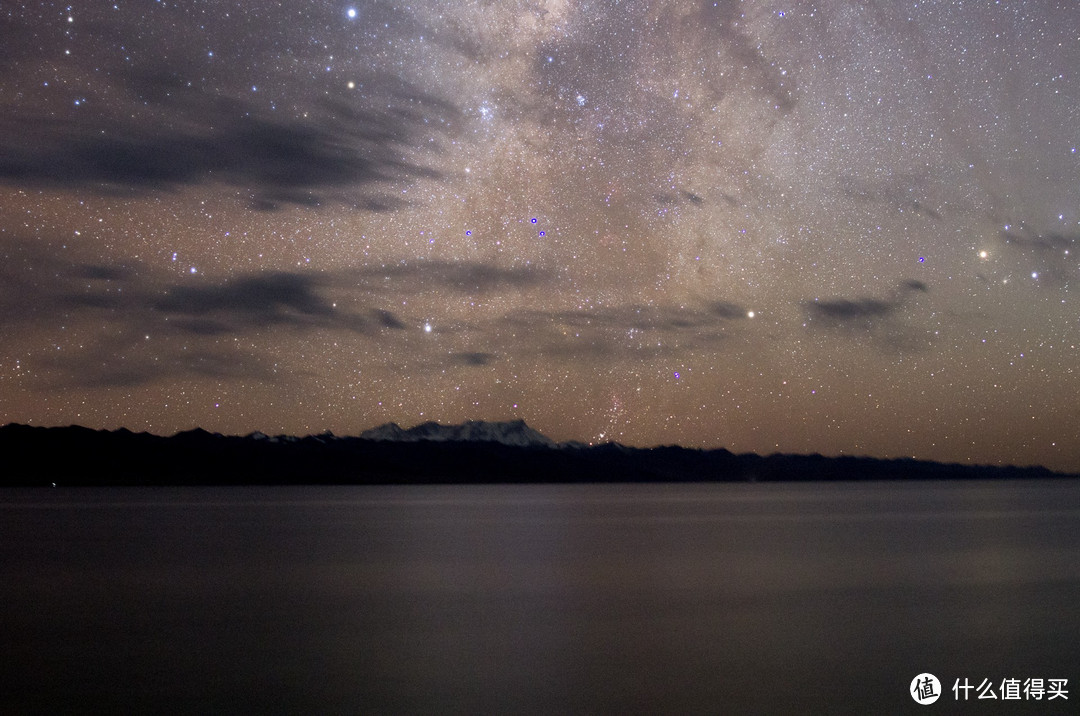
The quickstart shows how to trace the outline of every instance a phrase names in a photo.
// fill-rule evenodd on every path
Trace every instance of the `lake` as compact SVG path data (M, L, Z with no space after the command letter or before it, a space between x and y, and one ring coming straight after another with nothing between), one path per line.
M1075 713L1080 697L1080 484L1067 481L1034 482L455 486L11 489L0 492L0 712L529 713L995 713ZM1068 679L1068 699L1015 701L956 700L954 683L991 681L1000 698L1003 679ZM943 694L935 706L920 706L908 695L912 678L926 671L939 677Z

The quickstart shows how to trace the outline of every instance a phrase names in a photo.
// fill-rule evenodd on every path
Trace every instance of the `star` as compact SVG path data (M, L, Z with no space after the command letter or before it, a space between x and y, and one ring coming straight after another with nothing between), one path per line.
M0 320L8 329L0 353L0 420L173 432L197 425L222 432L356 432L389 421L499 419L502 405L555 439L585 441L601 432L634 446L667 443L738 450L905 455L964 462L1043 464L1080 470L1080 421L1069 399L1080 391L1071 296L1080 282L1075 108L1062 98L1080 97L1080 7L1069 3L973 4L923 0L917 12L853 11L844 0L823 0L801 10L759 0L725 2L484 4L426 2L361 4L349 1L302 11L296 3L270 3L244 15L221 4L176 3L58 7L45 23L33 3L12 4L7 13L0 112L0 269ZM1017 375L1001 376L999 358L1037 342ZM885 429L880 406L890 406L905 432ZM605 407L615 393L624 417L614 426ZM1015 103L985 88L1025 88ZM989 373L1001 387L990 392L975 377Z

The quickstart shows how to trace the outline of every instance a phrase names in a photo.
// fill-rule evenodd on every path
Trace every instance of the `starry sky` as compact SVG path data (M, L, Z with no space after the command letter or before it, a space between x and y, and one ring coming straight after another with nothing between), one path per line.
M301 2L107 0L72 3L7 2L0 16L0 421L173 432L198 426L223 433L355 434L382 423L523 419L552 439L925 459L1080 470L1080 249L1080 6L1070 0L790 0L356 0Z

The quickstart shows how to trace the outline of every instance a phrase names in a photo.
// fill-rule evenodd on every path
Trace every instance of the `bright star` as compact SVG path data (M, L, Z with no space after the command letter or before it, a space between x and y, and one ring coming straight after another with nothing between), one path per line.
M348 18L351 19L355 19L357 16L357 10L354 8L348 8L346 13Z

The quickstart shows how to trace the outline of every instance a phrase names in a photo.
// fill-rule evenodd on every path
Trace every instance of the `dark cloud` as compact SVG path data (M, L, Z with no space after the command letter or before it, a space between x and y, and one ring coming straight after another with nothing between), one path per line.
M929 291L929 288L927 284L921 281L913 279L906 279L901 284L901 288L905 290L925 293Z
M679 354L691 350L713 348L730 337L729 329L733 318L746 318L746 311L734 304L718 302L704 307L692 307L672 305L627 305L591 310L546 312L538 311L517 312L504 317L504 323L511 336L528 336L530 349L551 357L566 359L588 359L593 358L642 360ZM509 347L515 343L504 336L503 340Z
M350 311L335 307L331 294L349 302L365 289L351 281L344 281L340 273L314 272L275 272L243 276L221 282L208 281L197 285L171 286L152 303L152 311L168 316L173 326L196 334L211 335L227 332L241 332L272 327L313 328L349 331L373 336L383 329L400 330L407 328L406 323L390 311L378 308Z
M401 341L415 321L379 306L381 301L428 291L459 291L465 294L520 290L549 279L547 273L531 268L502 268L477 262L435 263L322 271L252 273L231 278L168 275L144 265L84 261L55 242L0 240L0 324L22 336L41 331L77 330L86 336L86 345L76 352L42 352L28 362L49 382L61 389L80 387L130 387L183 376L200 376L220 380L239 378L267 381L273 377L260 348L241 355L219 349L221 336L269 336L273 330L347 332L368 341ZM477 325L442 325L441 335L461 334L461 341L494 339L490 321ZM468 350L464 344L450 356L452 365L482 367L496 361L496 353ZM421 351L406 361L412 366L445 367L445 353L437 360ZM507 339L506 347L513 349L520 341Z
M895 309L895 305L884 301L867 298L853 300L845 299L835 299L823 301L815 301L807 304L807 308L810 313L819 317L840 321L846 321L850 319L870 319L888 315Z
M175 349L164 353L149 349L132 335L99 342L82 351L43 355L37 362L38 382L43 390L62 392L82 388L132 388L167 380L199 378L221 381L248 380L274 382L278 379L265 360L248 351L201 346L186 350Z
M37 327L46 327L90 316L142 332L152 328L157 332L167 317L166 328L208 336L274 326L323 327L363 330L370 323L366 318L335 310L323 293L330 282L325 274L280 272L248 275L221 281L193 277L182 284L144 267L85 262L55 244L33 241L9 241L0 243L0 318L0 324L31 324Z
M917 327L918 294L929 293L929 285L916 279L905 279L898 284L889 297L884 298L872 297L816 299L802 302L808 324L852 337L868 337L880 347L890 350L916 350L927 347L927 333Z
M550 272L531 266L525 266L505 268L478 262L455 262L421 261L408 264L401 264L379 267L367 267L345 272L342 278L358 280L364 285L377 289L389 289L414 293L425 291L448 289L466 294L479 294L508 289L523 289L539 285L552 279Z
M914 293L929 293L929 285L916 279L904 279L898 284L891 297L882 299L873 297L820 299L802 302L804 307L811 318L817 318L834 324L871 325L877 320L889 317L909 304L909 296Z
M411 82L412 70L407 63L385 62L384 42L364 41L330 29L345 22L343 8L311 5L298 16L293 6L264 6L257 12L210 12L153 3L134 12L117 12L111 3L70 9L77 18L60 33L55 31L56 11L28 6L8 17L14 31L5 35L0 64L10 60L4 86L16 99L0 108L0 180L9 184L125 194L172 191L197 184L236 187L257 210L342 204L370 211L390 211L406 203L400 189L419 178L439 176L431 163L446 137L457 132L459 113L453 103ZM409 11L378 2L356 4L359 16L349 25L381 40L401 39L426 30ZM312 73L334 56L352 59L364 70L349 74L350 90L340 72ZM55 65L55 56L64 56L62 71ZM57 71L66 75L64 81L51 80Z
M222 321L203 318L181 318L170 323L175 328L191 334L206 336L212 336L230 333L236 330L234 325Z
M707 1L701 3L700 10L688 18L680 34L685 37L689 33L702 37L702 45L722 48L732 60L731 65L736 71L723 80L717 77L713 79L716 98L720 98L728 92L732 86L749 86L769 101L776 109L785 114L792 112L797 104L798 91L790 71L786 74L776 61L766 56L761 43L743 33L740 28L744 10L741 3ZM678 33L672 40L679 41Z
M397 318L394 314L389 311L383 310L377 310L373 312L377 321L382 327L399 330L406 328L404 323Z
M462 365L469 366L485 366L490 364L495 358L494 354L481 352L462 352L460 353L455 353L451 355L452 362Z
M1045 233L1037 233L1021 227L1017 229L1006 229L1001 232L1001 237L1005 244L1017 247L1039 251L1063 251L1074 247L1080 241L1080 236L1072 236L1053 232Z
M73 273L76 277L101 280L106 281L123 281L131 279L135 276L134 270L123 266L111 266L96 264L84 264L76 267Z
M1000 232L1003 254L1026 272L1033 272L1038 278L1040 284L1058 287L1063 286L1080 279L1080 271L1077 264L1077 247L1080 243L1080 234L1067 234L1055 232L1038 233L1019 222Z
M847 176L841 178L840 185L843 195L858 202L879 204L893 211L918 215L939 222L944 220L942 213L933 207L928 199L926 186L928 182L925 178L910 174L890 177L886 179L872 180Z
M134 81L133 92L172 118L167 122L138 121L105 112L77 119L33 116L10 109L0 114L0 180L24 186L45 186L127 193L173 190L186 185L221 183L249 191L255 208L269 210L286 205L317 206L328 200L375 211L397 208L403 201L386 189L439 174L422 161L422 155L439 146L438 140L453 126L456 109L449 103L404 82L380 77L363 97L353 102L324 102L313 108L309 118L283 118L250 100L221 97L192 89L171 74L141 75Z
M741 319L747 317L748 311L745 307L736 304L720 301L712 303L709 307L711 311L722 318L731 319Z
M307 316L329 316L334 311L327 301L316 294L317 277L283 272L264 275L247 276L218 285L180 286L172 288L156 305L157 310L169 313L200 315L213 312L226 312L250 315L260 323L269 324L284 321L288 314Z
M686 191L680 191L678 195L665 193L657 195L654 199L662 206L676 206L686 201L695 206L700 206L705 203L705 199L701 196L692 192ZM724 194L723 198L728 198Z
M479 262L422 262L321 272L317 271L256 273L221 279L193 276L177 282L175 275L152 271L147 266L84 261L58 244L32 240L0 240L0 325L31 323L48 326L89 311L106 312L104 318L144 326L156 324L165 316L173 328L206 336L278 326L324 328L373 333L381 329L402 330L408 322L378 304L388 297L449 290L471 295L531 288L552 280L551 273L530 266L505 268ZM353 308L346 310L333 306L337 299ZM357 308L356 300L368 303Z
M138 300L135 269L125 265L112 266L82 260L60 246L32 239L0 239L0 326L59 325L72 313L84 308L125 308Z
M630 305L592 311L567 311L548 314L555 322L575 327L600 327L618 330L657 330L664 331L694 328L721 327L731 318L745 318L746 311L735 304L716 302L704 309L670 305Z
M939 222L943 220L941 213L929 206L918 200L912 200L910 203L902 206L909 209L915 213L923 215Z

